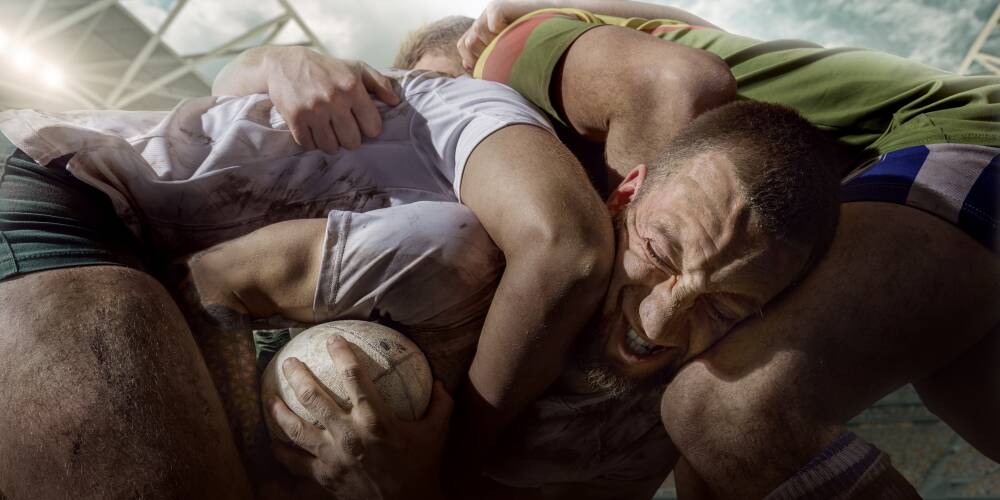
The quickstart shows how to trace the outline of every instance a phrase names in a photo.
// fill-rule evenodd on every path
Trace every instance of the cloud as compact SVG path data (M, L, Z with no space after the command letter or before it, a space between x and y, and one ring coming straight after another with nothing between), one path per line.
M994 0L918 0L898 1L848 0L803 2L799 0L679 0L672 3L704 17L733 32L764 39L787 38L807 39L828 46L850 46L871 48L889 52L948 70L955 70L996 4Z
M860 46L886 51L950 70L955 69L995 6L995 0L849 0L827 1L777 0L678 0L670 2L651 0L656 3L672 4L691 11L733 32L764 39L785 38L802 38L830 46ZM398 44L406 33L429 21L456 14L474 17L485 7L487 0L428 0L421 2L394 0L292 0L293 5L332 54L340 57L362 59L376 66L386 66L391 63ZM281 13L280 4L275 0L191 0L164 39L181 54L206 51ZM164 18L174 0L121 0L134 14L154 29ZM303 38L294 33L281 37L285 42Z
M451 1L447 0L428 0L422 2L343 0L334 3L322 0L297 0L294 4L332 54L343 57L362 59L376 66L388 66L391 62L399 43L405 34L425 23L450 15L477 16L486 5L486 0Z

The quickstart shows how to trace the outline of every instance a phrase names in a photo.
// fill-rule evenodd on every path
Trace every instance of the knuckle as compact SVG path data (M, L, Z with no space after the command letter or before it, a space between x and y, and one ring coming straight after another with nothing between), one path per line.
M348 93L353 93L357 91L362 88L362 84L360 80L356 78L350 78L341 83L340 88L343 92Z
M362 375L360 366L354 364L343 367L341 375L344 381L349 382L357 382L361 379L361 375Z
M310 114L319 111L324 107L326 100L322 97L317 96L308 99L305 103L306 114Z
M305 429L304 424L300 421L295 421L287 426L285 430L286 433L291 440L295 442L300 442L304 440L305 434Z
M338 88L331 88L325 95L325 102L330 103L336 104L343 99L343 91Z
M318 389L316 388L314 384L310 383L305 387L298 393L298 397L301 403L306 406L312 406L318 401L319 397Z

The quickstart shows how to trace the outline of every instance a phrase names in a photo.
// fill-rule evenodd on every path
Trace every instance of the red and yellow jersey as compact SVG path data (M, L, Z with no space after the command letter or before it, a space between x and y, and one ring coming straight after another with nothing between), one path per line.
M960 76L882 52L853 48L827 48L802 40L764 41L668 19L654 20L601 16L575 9L545 9L526 15L511 25L486 48L475 69L474 76L509 84L560 123L566 120L556 112L549 94L552 75L563 55L580 35L597 26L614 25L643 31L667 41L711 52L724 59L737 79L739 97L790 106L816 125L870 157L911 146L939 143L960 143L1000 147L1000 76Z

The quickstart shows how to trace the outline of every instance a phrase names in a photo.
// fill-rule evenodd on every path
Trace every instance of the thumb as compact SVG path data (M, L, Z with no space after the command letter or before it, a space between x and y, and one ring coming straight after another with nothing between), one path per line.
M362 79L364 87L374 94L381 101L389 105L399 105L400 99L393 89L392 80L370 67L366 67L362 73Z

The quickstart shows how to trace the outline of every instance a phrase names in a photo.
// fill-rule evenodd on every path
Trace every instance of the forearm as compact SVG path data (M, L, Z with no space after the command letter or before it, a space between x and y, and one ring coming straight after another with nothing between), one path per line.
M570 153L550 134L534 126L514 125L497 131L476 147L469 159L462 185L463 201L472 209L505 257L507 265L488 312L470 373L470 381L460 403L459 414L466 423L457 426L467 442L462 444L474 454L484 454L489 443L526 404L539 396L560 372L573 339L593 313L604 294L613 261L614 239L608 213Z
M249 49L243 52L223 68L213 81L212 94L216 96L240 96L268 92L268 74L271 69L268 64L270 58L280 54L288 48L263 46Z
M606 287L602 249L564 244L541 244L508 258L508 264L486 319L478 348L469 373L470 406L464 406L462 410L470 410L474 436L494 436L552 383L562 370L572 342L597 308Z

